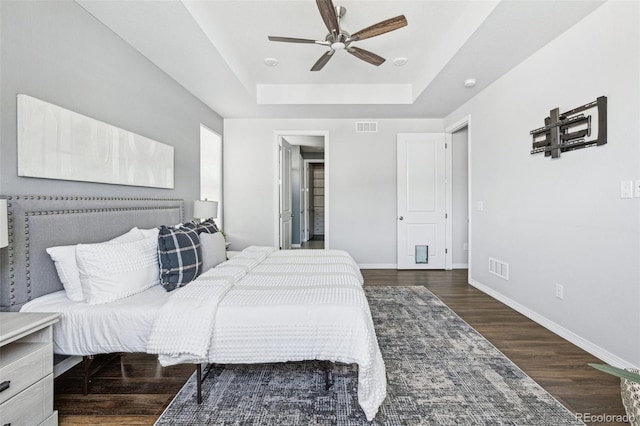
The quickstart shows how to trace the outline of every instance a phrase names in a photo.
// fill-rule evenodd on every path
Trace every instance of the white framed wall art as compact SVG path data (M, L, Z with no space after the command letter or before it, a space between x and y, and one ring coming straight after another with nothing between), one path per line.
M170 189L174 189L174 148L170 146L131 132L24 94L19 94L17 98L18 134L18 176L150 187Z

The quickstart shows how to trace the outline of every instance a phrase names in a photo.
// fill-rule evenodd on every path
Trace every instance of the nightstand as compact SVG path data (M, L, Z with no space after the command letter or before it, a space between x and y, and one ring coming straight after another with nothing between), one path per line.
M0 312L0 423L14 425L41 425L50 426L58 424L57 411L53 411L53 326L60 317L60 313L32 313Z

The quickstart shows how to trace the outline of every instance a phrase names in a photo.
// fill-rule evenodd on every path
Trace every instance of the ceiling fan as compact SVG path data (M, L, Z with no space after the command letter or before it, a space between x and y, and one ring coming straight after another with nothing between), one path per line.
M344 50L358 58L373 65L378 66L385 62L385 59L371 52L352 45L352 43L386 33L403 27L407 25L407 21L404 15L399 16L385 20L361 30L353 34L349 34L340 27L340 20L346 12L346 8L339 6L335 8L331 0L316 0L317 5L322 18L329 32L326 36L324 40L316 40L286 37L268 36L270 41L297 43L303 43L316 44L329 47L330 49L320 57L310 70L313 71L319 71L327 64L336 51L340 50Z

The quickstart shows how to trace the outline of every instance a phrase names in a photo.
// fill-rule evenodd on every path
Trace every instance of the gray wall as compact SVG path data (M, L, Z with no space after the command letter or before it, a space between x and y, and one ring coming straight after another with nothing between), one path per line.
M220 116L203 104L73 1L22 2L1 1L0 125L0 193L117 196L140 196L185 198L186 218L191 216L192 200L199 198L199 141L200 123L222 134L223 122ZM170 190L18 177L16 150L16 94L26 94L156 140L175 147L175 190Z
M445 119L446 127L470 115L471 233L470 282L521 311L608 362L621 365L640 365L640 198L620 199L620 181L640 179L640 137L638 124L640 115L640 2L607 2L558 38L541 49ZM570 110L603 95L608 97L608 144L565 153L558 159L530 154L531 142L529 131L542 126L551 109ZM488 272L488 257L494 257L510 263L510 280L506 281ZM555 283L564 285L564 300L555 297ZM485 203L482 211L476 210L478 201Z

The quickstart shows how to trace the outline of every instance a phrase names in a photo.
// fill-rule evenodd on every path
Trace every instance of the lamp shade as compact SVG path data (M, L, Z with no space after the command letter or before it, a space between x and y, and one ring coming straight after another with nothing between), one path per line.
M199 200L195 200L194 203L194 218L199 219L216 218L218 209L218 201Z
M0 248L7 247L8 245L8 225L7 204L7 199L0 199Z

